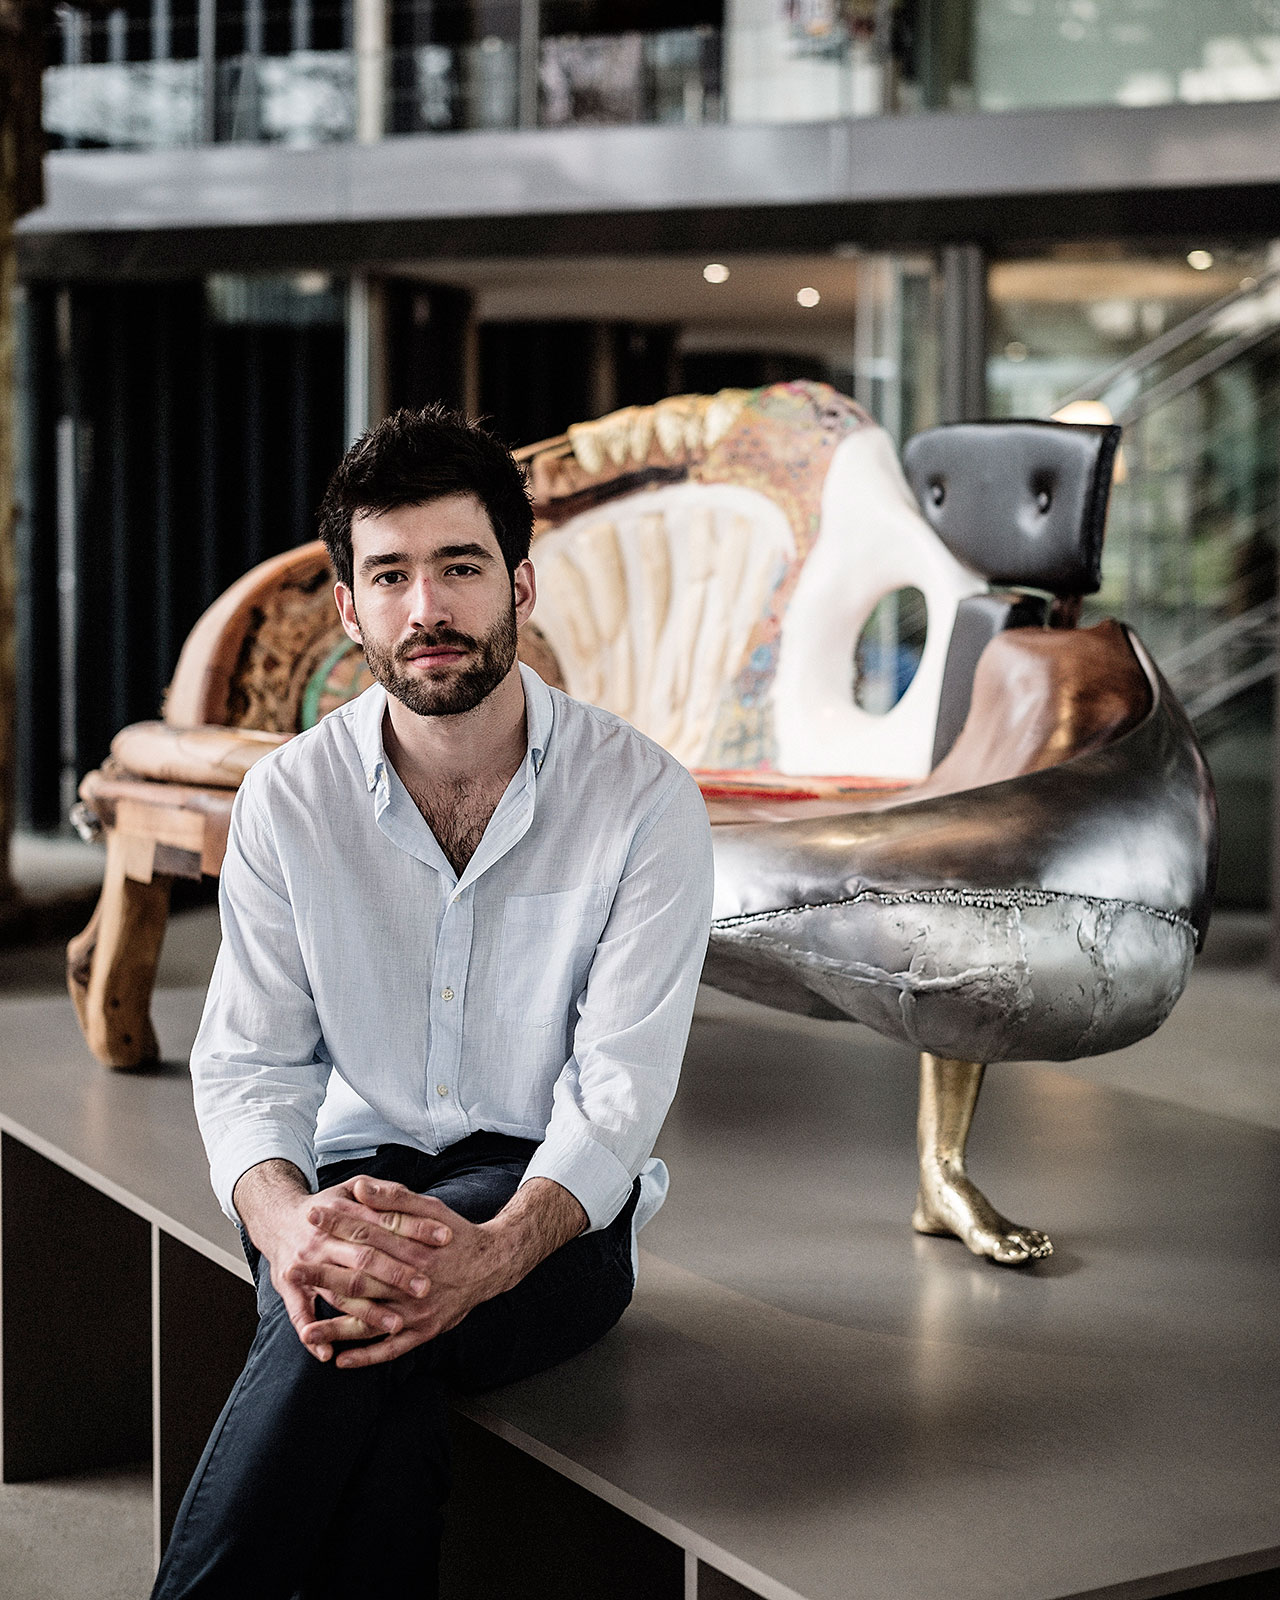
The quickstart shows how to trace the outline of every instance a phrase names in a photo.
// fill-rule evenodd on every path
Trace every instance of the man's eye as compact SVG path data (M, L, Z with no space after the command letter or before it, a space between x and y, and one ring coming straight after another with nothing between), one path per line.
M404 574L396 571L383 571L375 574L372 579L372 584L384 586L403 581Z
M466 576L478 574L479 570L476 566L467 564L454 564L446 569L446 576Z

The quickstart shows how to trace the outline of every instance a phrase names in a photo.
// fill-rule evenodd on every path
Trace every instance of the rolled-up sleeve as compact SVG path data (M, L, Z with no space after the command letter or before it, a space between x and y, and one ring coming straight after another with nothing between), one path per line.
M235 799L219 894L222 941L191 1060L196 1112L209 1160L213 1187L224 1212L236 1221L231 1195L240 1176L252 1166L274 1157L291 1161L315 1187L315 1125L329 1076L329 1065L321 1059L321 1032L271 824L259 793L265 773L253 773Z
M676 1089L709 933L713 875L710 830L703 800L692 778L682 770L635 833L578 1009L573 1055L555 1082L551 1122L524 1176L552 1178L579 1199L593 1231L607 1226L619 1212L652 1148Z

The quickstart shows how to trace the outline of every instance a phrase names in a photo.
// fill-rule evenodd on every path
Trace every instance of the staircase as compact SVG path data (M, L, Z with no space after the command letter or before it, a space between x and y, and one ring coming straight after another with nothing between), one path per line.
M1088 611L1121 616L1136 626L1197 728L1218 783L1223 815L1222 899L1232 904L1266 904L1266 854L1277 830L1271 814L1275 688L1280 662L1280 604L1276 601L1280 517L1280 271L1276 268L1185 320L1062 401L1101 400L1124 430L1103 561L1103 587Z
M1265 680L1276 659L1275 605L1280 480L1280 268L1197 313L1063 401L1101 400L1125 430L1104 558L1104 581L1097 607L1132 621L1196 716L1215 715Z

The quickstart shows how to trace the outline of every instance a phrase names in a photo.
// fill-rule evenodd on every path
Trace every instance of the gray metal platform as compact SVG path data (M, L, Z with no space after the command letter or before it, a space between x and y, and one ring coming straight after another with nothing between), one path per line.
M680 1094L659 1146L674 1172L671 1200L645 1234L637 1299L617 1331L573 1363L464 1407L479 1428L460 1438L462 1525L474 1539L487 1512L475 1485L511 1480L540 1505L539 1528L565 1517L555 1593L799 1597L803 1600L1048 1600L1083 1595L1138 1599L1280 1565L1280 1134L1027 1067L993 1068L973 1136L972 1170L1000 1206L1056 1238L1053 1260L1019 1272L975 1260L953 1241L916 1238L907 1226L913 1196L914 1065L908 1053L850 1026L813 1023L713 999L696 1020ZM183 1069L112 1075L88 1059L66 1001L38 998L0 1005L0 1126L4 1127L5 1453L21 1462L33 1377L59 1332L43 1317L33 1337L16 1301L30 1292L28 1188L48 1181L41 1204L73 1210L82 1183L120 1203L123 1279L139 1275L147 1223L154 1306L150 1316L159 1527L165 1524L208 1402L192 1405L193 1375L213 1359L198 1343L205 1296L231 1295L234 1346L247 1327L247 1285L234 1234L210 1196ZM174 1055L190 1044L202 995L195 989L160 993L156 1025ZM600 1509L590 1575L567 1576L565 1549L585 1546L590 1505ZM453 1554L453 1593L486 1593Z

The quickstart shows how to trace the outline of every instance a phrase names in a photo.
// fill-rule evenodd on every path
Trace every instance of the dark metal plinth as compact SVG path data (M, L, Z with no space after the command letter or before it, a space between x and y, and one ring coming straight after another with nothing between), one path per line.
M0 1282L4 1291L0 1380L3 1416L0 1453L3 1481L18 1482L144 1462L151 1451L150 1358L151 1230L145 1221L6 1133L0 1137Z
M1055 1237L1055 1257L1021 1272L997 1268L948 1241L911 1234L915 1070L909 1053L850 1026L802 1021L712 998L695 1021L682 1087L660 1146L674 1173L670 1202L645 1234L637 1299L617 1331L573 1363L464 1405L444 1594L457 1600L498 1592L769 1600L1140 1600L1280 1567L1275 1449L1280 1423L1280 1134L1018 1065L992 1069L971 1143L972 1171L1000 1207ZM102 1213L98 1237L153 1239L157 1285L158 1524L166 1522L252 1328L247 1272L233 1232L209 1196L185 1073L110 1074L88 1059L63 1001L0 1004L0 1127L4 1128L5 1460L60 1403L57 1387L30 1377L36 1356L14 1308L32 1295L29 1199L43 1160L53 1215ZM195 991L160 995L156 1020L166 1041L191 1038L202 997ZM112 1437L126 1437L142 1379L134 1352L129 1404L105 1409ZM111 1246L126 1288L141 1258L137 1241ZM87 1269L64 1254L58 1284Z
M241 1370L257 1325L256 1298L252 1287L185 1244L157 1228L154 1297L155 1332L153 1357L155 1420L155 1536L157 1556L166 1542L184 1492L213 1426Z

